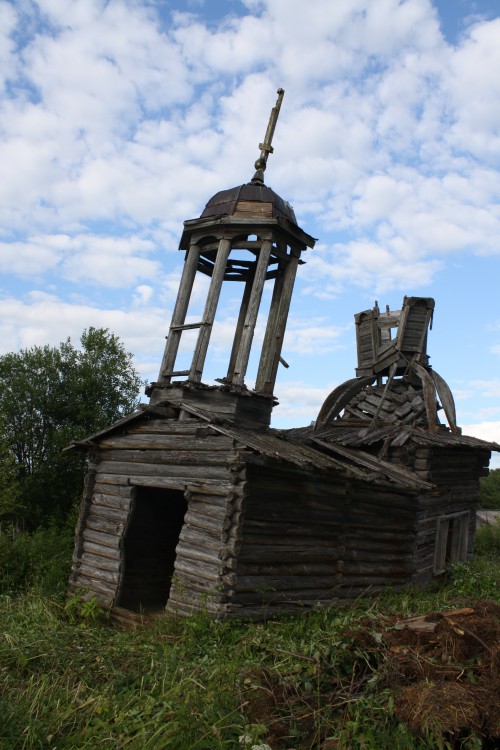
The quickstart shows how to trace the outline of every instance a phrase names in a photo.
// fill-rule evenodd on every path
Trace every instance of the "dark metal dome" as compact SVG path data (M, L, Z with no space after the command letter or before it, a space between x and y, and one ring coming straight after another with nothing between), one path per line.
M239 186L218 192L208 202L200 218L206 218L220 216L230 216L237 215L249 217L253 215L257 217L269 216L275 218L284 218L297 225L297 221L293 209L289 203L283 199L269 187L257 181L253 181Z

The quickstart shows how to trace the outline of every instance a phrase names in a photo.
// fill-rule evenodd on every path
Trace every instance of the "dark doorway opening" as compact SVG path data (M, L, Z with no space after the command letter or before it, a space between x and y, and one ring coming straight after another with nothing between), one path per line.
M168 600L174 568L176 549L188 504L181 490L167 490L160 488L137 487L134 506L124 541L124 573L118 605L134 611L154 611L164 608Z

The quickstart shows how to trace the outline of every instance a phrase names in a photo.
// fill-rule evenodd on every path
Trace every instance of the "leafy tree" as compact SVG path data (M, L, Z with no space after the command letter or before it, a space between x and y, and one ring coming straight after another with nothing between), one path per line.
M16 464L7 444L2 437L3 433L0 425L0 521L13 522L25 510L22 504Z
M2 439L15 466L20 494L18 505L27 508L25 520L28 526L35 527L51 518L61 522L81 490L85 457L78 451L63 452L70 443L102 429L133 410L137 404L141 380L132 363L132 355L126 352L120 339L108 330L91 327L81 335L81 349L76 349L69 338L58 347L37 346L0 357L0 417L2 425Z
M480 479L480 488L479 507L484 509L493 510L500 510L500 469L495 469L490 471L489 475Z

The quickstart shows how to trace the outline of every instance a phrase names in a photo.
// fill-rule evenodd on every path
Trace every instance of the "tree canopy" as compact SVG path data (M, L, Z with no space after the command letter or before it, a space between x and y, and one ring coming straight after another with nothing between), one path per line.
M70 443L100 430L133 410L137 406L141 380L132 363L132 355L126 352L120 339L106 329L89 327L80 337L81 348L75 348L69 338L57 347L37 346L0 356L0 439L4 449L2 464L5 475L11 477L13 463L16 469L21 498L16 499L17 506L26 508L25 522L31 527L50 517L58 517L69 509L76 495L81 492L84 457L76 451L62 452Z

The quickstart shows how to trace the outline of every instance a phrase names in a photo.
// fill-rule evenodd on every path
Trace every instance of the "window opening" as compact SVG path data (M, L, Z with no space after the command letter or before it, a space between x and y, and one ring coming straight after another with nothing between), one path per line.
M439 517L438 521L435 552L434 572L438 574L442 573L446 570L450 563L465 561L467 556L468 538L469 516L468 512Z

